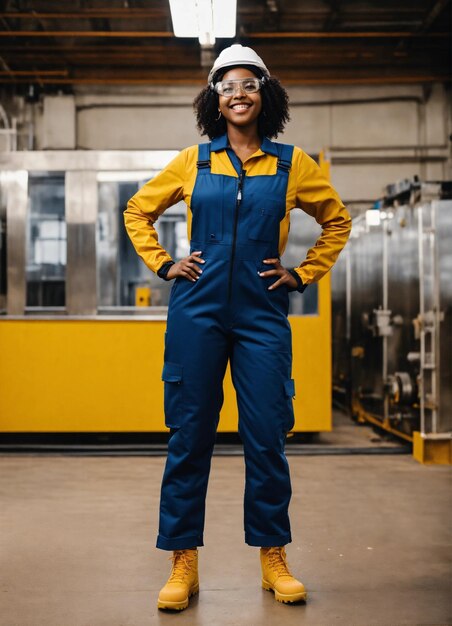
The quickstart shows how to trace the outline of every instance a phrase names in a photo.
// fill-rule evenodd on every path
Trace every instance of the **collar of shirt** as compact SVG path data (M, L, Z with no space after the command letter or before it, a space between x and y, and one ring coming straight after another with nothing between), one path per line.
M214 138L211 143L211 151L218 152L224 150L228 147L228 139L227 134L222 135L222 136ZM274 156L278 156L277 149L275 145L271 140L266 137L264 137L261 144L260 150L263 153L269 154ZM256 152L256 156L260 156L259 151Z

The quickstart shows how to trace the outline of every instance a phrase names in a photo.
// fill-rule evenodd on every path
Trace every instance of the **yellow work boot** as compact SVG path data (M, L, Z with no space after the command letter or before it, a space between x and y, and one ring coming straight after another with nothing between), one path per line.
M289 570L284 547L271 547L267 548L261 548L260 553L262 572L262 588L273 591L275 595L275 599L280 602L289 603L305 601L307 597L307 593L303 584L292 576Z
M199 592L198 565L198 549L192 549L176 550L170 558L173 562L171 574L167 582L160 592L158 600L158 609L165 609L182 610L188 607L190 597Z

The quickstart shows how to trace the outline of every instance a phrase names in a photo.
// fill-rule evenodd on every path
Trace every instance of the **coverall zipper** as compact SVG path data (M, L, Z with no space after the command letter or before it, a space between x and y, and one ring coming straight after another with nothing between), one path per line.
M246 171L242 167L238 180L238 188L237 192L235 209L233 229L233 235L230 268L229 272L228 291L228 302L231 298L232 288L232 278L236 247L237 229L238 224L239 210L242 198L243 182Z

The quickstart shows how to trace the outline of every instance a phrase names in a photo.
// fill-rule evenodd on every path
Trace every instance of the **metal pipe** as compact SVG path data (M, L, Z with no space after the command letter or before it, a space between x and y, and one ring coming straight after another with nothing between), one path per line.
M440 399L440 327L441 316L440 307L440 278L437 241L436 232L436 218L437 204L434 200L431 205L431 246L433 279L433 306L434 324L433 329L434 335L432 339L432 349L434 349L434 367L432 379L432 386L434 390L435 398L435 407L432 417L432 433L438 433L438 418L441 414Z
M367 98L315 100L305 101L290 100L290 108L299 107L336 106L388 103L410 102L418 104L422 103L424 99L419 96L395 96L391 97ZM157 108L163 106L173 108L184 108L188 106L192 107L192 98L190 97L185 101L171 102L157 101L153 102L139 103L134 102L126 103L96 103L76 106L78 111L103 108L113 108L117 109L130 108ZM350 147L335 146L333 150L342 151L379 150L387 150L388 148L384 146L376 146ZM394 146L390 145L391 150L401 149L412 150L414 145L409 145L405 146L401 145ZM447 147L447 143L442 144L426 146L430 148L438 148Z
M28 193L28 172L24 170L2 173L6 180L6 211L8 228L7 229L7 282L8 286L7 297L7 311L9 315L23 315L26 302L26 236Z
M426 151L427 132L426 113L426 104L425 99L418 103L417 111L418 133L416 152L419 158L420 170L420 177L423 181L427 179L426 170L426 162L425 160L427 156Z
M373 156L333 157L333 160L334 164L358 164L363 165L380 163L383 164L395 164L399 165L402 163L417 163L415 164L424 163L443 163L447 162L448 158L446 155L442 156L402 156L393 155L389 156Z
M15 444L0 444L0 455L15 454L51 455L92 456L167 456L167 446L159 444L111 445L89 445ZM344 447L310 446L310 444L290 444L285 447L286 456L313 456L354 455L380 455L411 454L410 446L352 447ZM216 445L213 452L214 456L243 456L243 447L234 445Z
M385 430L386 431L411 443L413 442L413 437L407 434L402 431L395 428L391 427L389 423L385 423L381 421L381 419L367 412L362 409L361 405L359 405L359 417Z
M13 132L12 137L12 144L10 147L12 152L13 151L17 151L18 147L18 143L17 122L17 118L13 116L12 121L12 128Z
M352 273L351 260L350 255L349 248L346 248L343 253L345 258L346 268L346 339L349 344L351 340L351 315L352 295L351 290L352 280L351 271Z
M425 342L424 317L425 314L424 299L424 254L423 231L423 220L422 205L417 208L418 220L418 240L419 262L419 315L420 329L419 333L420 345L420 361L419 384L420 431L421 435L425 435L425 410L424 387Z
M383 301L383 310L388 311L388 231L388 219L385 219L383 223L383 254L382 269L383 273L382 280L382 285L383 291L382 295ZM382 380L383 388L386 383L388 374L388 338L386 334L382 337ZM384 395L384 419L387 420L389 416L389 398L387 392Z
M34 150L34 108L30 102L27 108L28 112L27 139L27 148L30 152Z

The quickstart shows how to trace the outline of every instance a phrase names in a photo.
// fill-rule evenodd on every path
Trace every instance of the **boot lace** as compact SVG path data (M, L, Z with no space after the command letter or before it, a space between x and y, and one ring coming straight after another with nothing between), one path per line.
M276 547L277 548L270 548L267 553L269 564L271 568L275 571L278 577L283 576L287 576L292 577L292 574L290 573L286 555L284 550L280 548Z
M174 551L174 555L168 558L173 562L172 571L168 582L185 582L187 576L190 572L192 567L192 563L194 558L190 553L184 550Z

